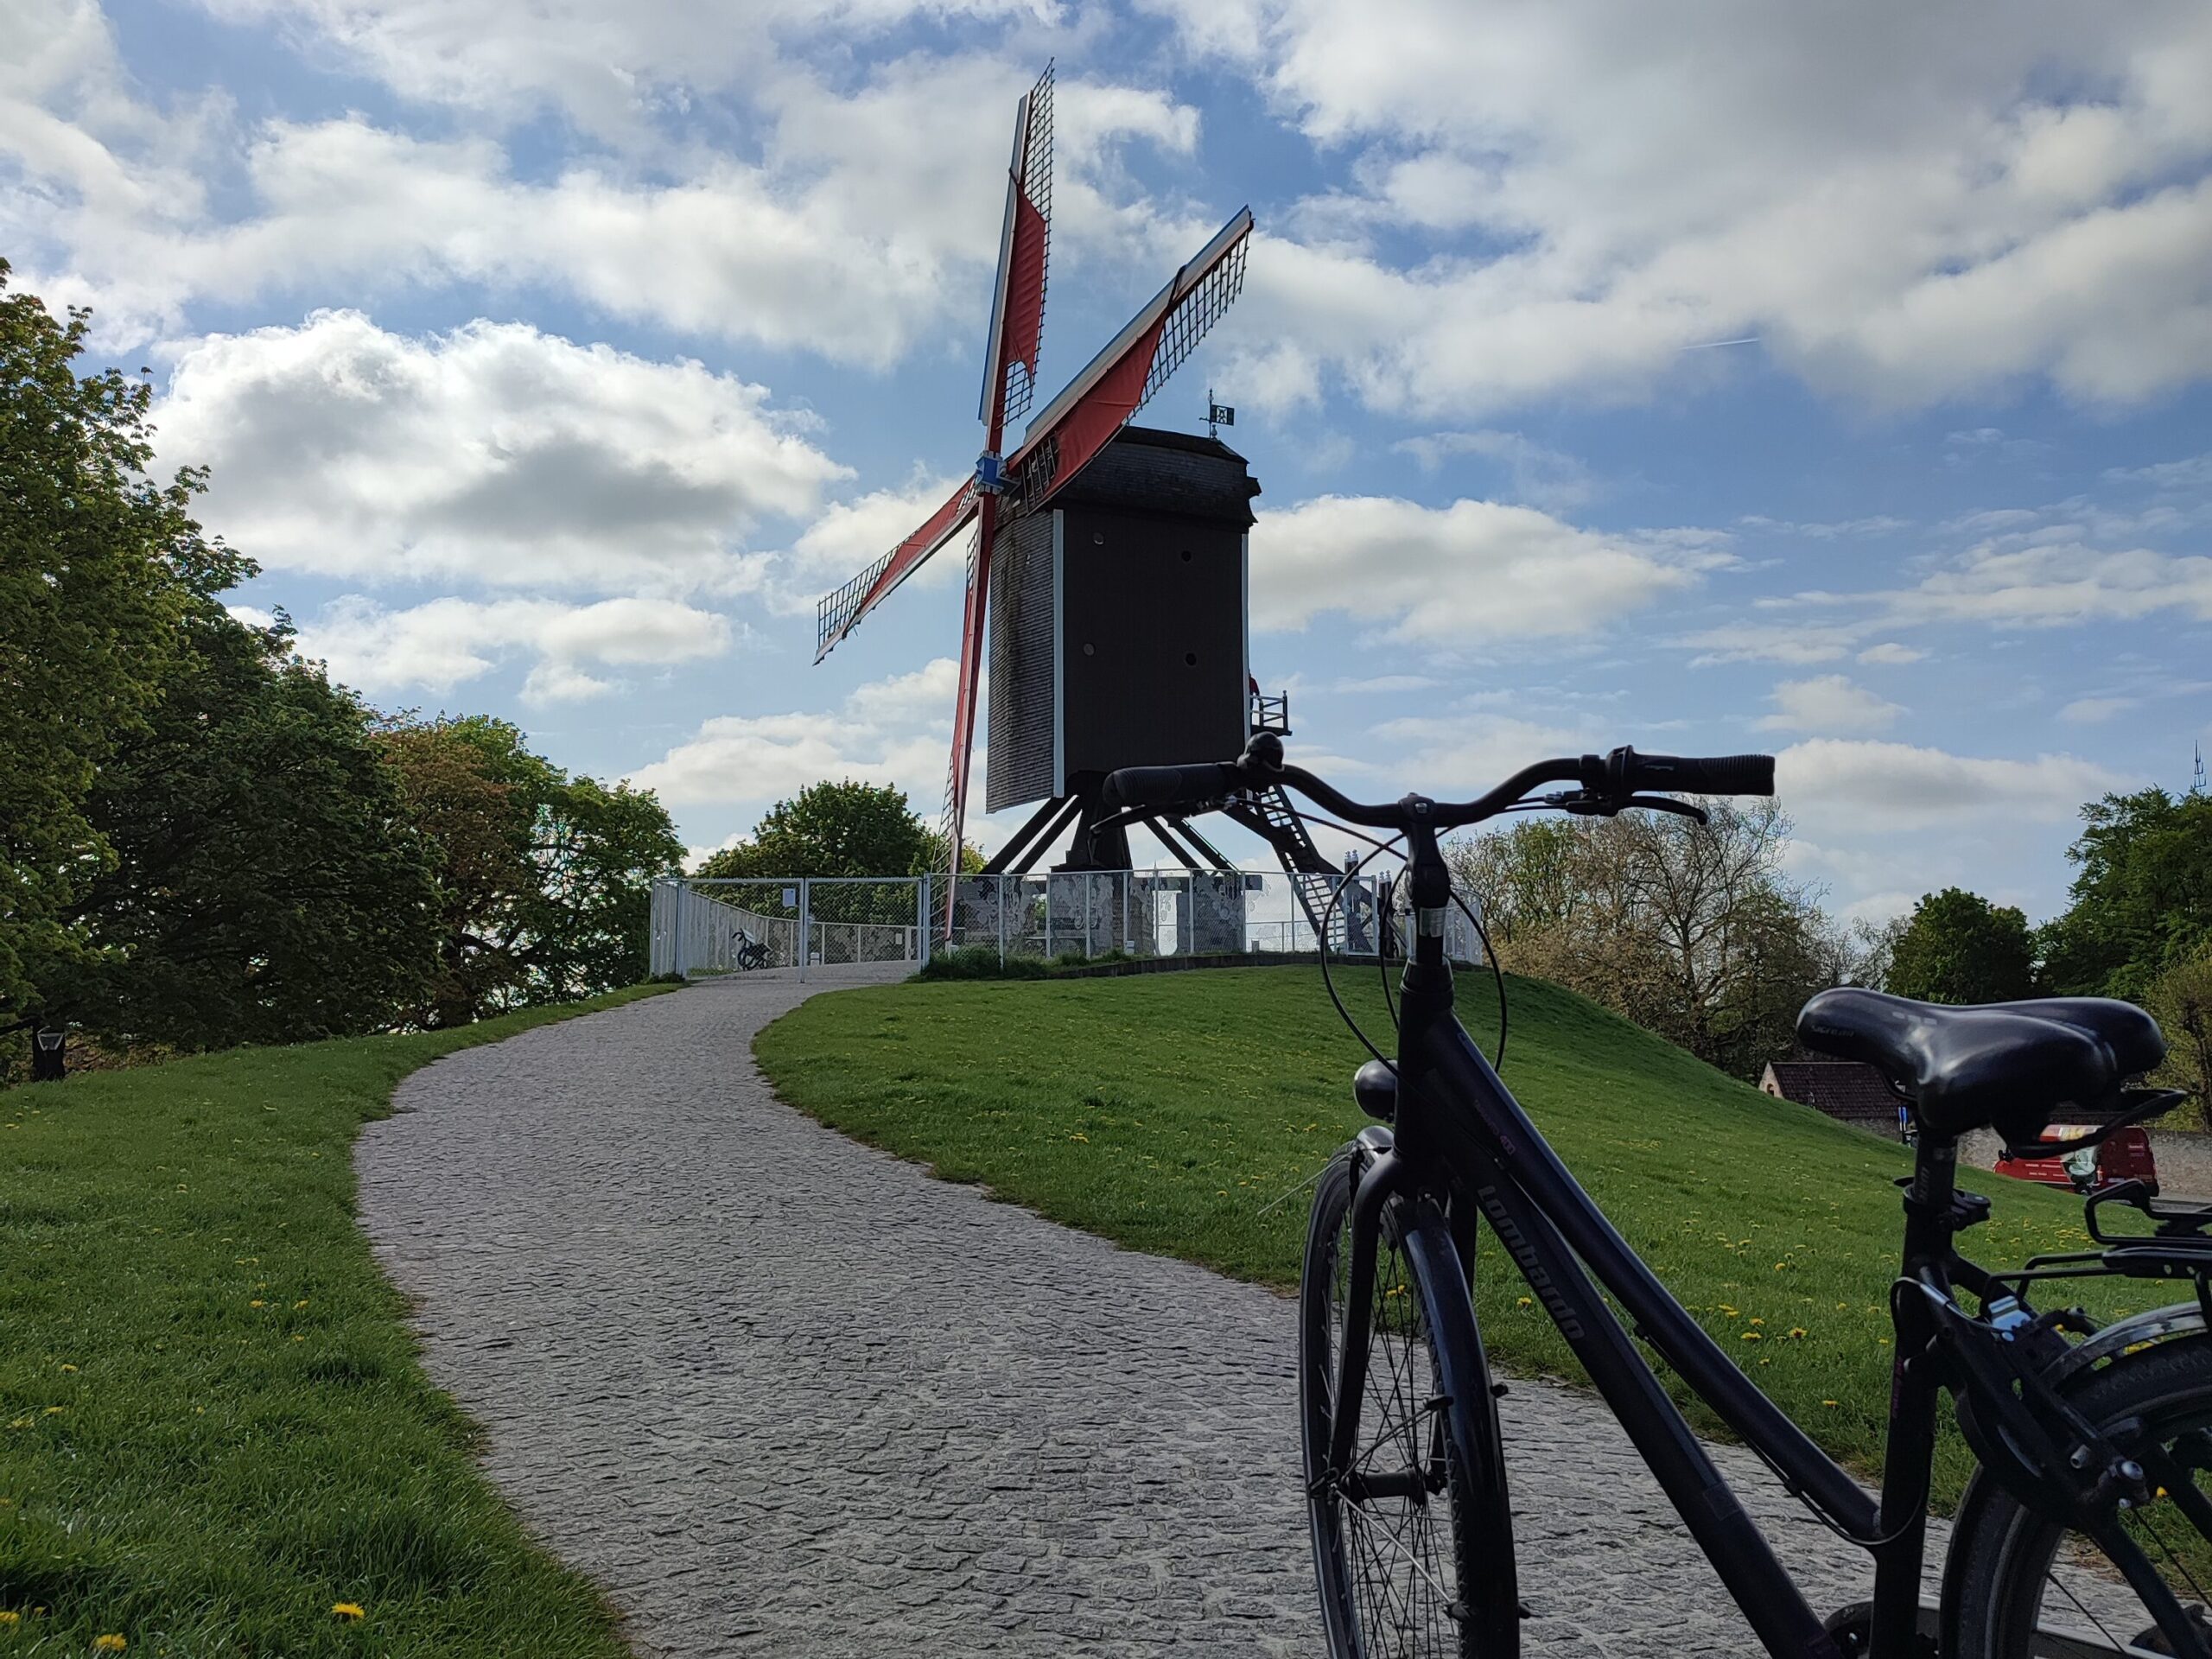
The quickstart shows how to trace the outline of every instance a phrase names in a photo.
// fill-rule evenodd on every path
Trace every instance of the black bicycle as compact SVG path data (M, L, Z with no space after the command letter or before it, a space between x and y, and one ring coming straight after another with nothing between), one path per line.
M1922 1004L1853 988L1822 992L1802 1010L1798 1033L1810 1048L1877 1065L1912 1109L1915 1167L1904 1186L1903 1268L1890 1294L1895 1338L1889 1438L1879 1498L1872 1497L1758 1388L1666 1290L1579 1185L1457 1020L1443 925L1453 897L1438 836L1517 809L1608 815L1643 807L1703 817L1673 794L1770 794L1771 758L1688 759L1615 752L1535 764L1476 801L1360 804L1283 760L1280 739L1262 734L1235 763L1123 770L1109 779L1109 798L1129 808L1196 807L1261 786L1287 785L1343 820L1402 837L1413 925L1400 987L1396 1054L1361 1066L1353 1090L1374 1123L1329 1165L1314 1198L1300 1296L1300 1408L1313 1544L1331 1652L1339 1659L1517 1654L1522 1618L1498 1417L1470 1289L1478 1217L1488 1222L1771 1655L1888 1659L2181 1655L2212 1659L2212 1208L2157 1203L2136 1183L2105 1189L2090 1200L2088 1230L2101 1247L1991 1273L1958 1254L1955 1236L1986 1217L1988 1199L1955 1188L1958 1138L1985 1125L2035 1156L2076 1147L2175 1104L2179 1095L2127 1086L2164 1058L2164 1042L2149 1016L2124 1002L2081 998L1967 1007ZM1816 1615L1599 1293L1604 1286L1636 1332L1831 1528L1873 1555L1872 1600ZM1978 1465L1957 1511L1938 1605L1923 1607L1920 1592L1939 1390L1948 1391ZM2031 1285L2104 1274L2182 1281L2194 1300L2100 1327L2078 1309L2033 1310ZM2085 1141L2044 1141L2060 1109L2109 1122ZM2116 1205L2150 1218L2133 1234L2104 1230Z

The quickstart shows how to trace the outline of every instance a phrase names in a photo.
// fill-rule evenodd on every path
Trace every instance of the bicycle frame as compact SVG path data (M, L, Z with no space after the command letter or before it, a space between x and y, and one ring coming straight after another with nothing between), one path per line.
M1440 949L1442 894L1433 836L1409 836L1417 939L1403 979L1393 1141L1358 1173L1352 1211L1349 1294L1355 1306L1371 1298L1382 1207L1394 1192L1438 1202L1470 1198L1493 1228L1770 1655L1841 1659L1842 1650L1746 1512L1598 1287L1614 1296L1635 1332L1782 1479L1875 1558L1869 1659L1904 1659L1920 1653L1920 1592L1939 1389L1948 1377L1935 1351L1946 1323L1971 1319L1950 1294L1955 1281L1986 1302L2005 1287L1955 1252L1953 1235L1975 1215L1955 1193L1956 1143L1923 1135L1907 1191L1900 1283L1926 1294L1892 1297L1896 1333L1885 1478L1878 1503L1762 1392L1660 1282L1584 1191L1455 1018L1450 970ZM1352 1467L1368 1342L1363 1323L1348 1327L1335 1397L1347 1405L1332 1421L1332 1466ZM1454 1235L1471 1238L1464 1211L1454 1211Z

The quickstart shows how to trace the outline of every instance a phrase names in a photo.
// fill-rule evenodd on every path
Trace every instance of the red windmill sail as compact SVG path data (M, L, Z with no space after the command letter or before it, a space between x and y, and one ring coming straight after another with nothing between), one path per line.
M1248 208L1236 213L1045 410L1012 458L1001 461L1004 424L1027 412L1033 395L1046 289L1050 219L1052 69L1049 67L1018 109L980 414L987 442L976 471L923 525L860 575L823 599L818 607L817 661L972 518L978 520L967 561L957 689L942 827L950 875L958 875L992 550L1001 522L1040 507L1094 458L1185 359L1240 291L1253 219ZM955 883L947 882L944 925L950 926Z

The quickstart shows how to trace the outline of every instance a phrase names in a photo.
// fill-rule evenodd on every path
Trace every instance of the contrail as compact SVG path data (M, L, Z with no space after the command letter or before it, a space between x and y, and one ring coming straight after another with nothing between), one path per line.
M1758 336L1743 337L1694 343L1677 349L1681 352L1759 343L1761 337Z

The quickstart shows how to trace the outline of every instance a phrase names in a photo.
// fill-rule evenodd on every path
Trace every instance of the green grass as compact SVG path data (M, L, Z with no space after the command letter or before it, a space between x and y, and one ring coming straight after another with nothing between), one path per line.
M429 1655L614 1659L626 1652L595 1589L536 1547L474 1465L473 1427L421 1372L400 1295L382 1278L355 1219L351 1145L362 1123L386 1114L394 1084L437 1056L651 992L644 987L570 1007L530 1010L459 1030L228 1052L0 1092L0 1655L85 1655L98 1635L122 1636L133 1653L183 1656ZM358 1623L333 1614L341 1602L365 1610Z
M1271 1286L1294 1286L1306 1218L1305 1182L1364 1120L1350 1098L1349 1077L1364 1054L1335 1017L1313 971L1263 969L1063 982L910 983L816 998L762 1032L755 1051L782 1096L834 1127L1071 1225ZM1877 1466L1885 1416L1890 1356L1885 1298L1901 1244L1900 1195L1891 1182L1910 1167L1904 1150L1758 1092L1567 991L1515 978L1504 1078L1609 1217L1711 1332L1823 1445L1864 1471ZM1966 1183L1996 1196L1993 1220L1963 1236L1966 1252L1993 1266L2084 1243L2077 1198L1975 1171ZM1579 1376L1567 1346L1486 1233L1476 1300L1492 1355L1513 1371ZM2150 1286L2109 1284L2055 1292L2107 1313L2170 1300ZM1370 1033L1389 1032L1375 976L1354 976L1347 997ZM1938 1492L1948 1503L1971 1465L1954 1433L1938 1456ZM1485 979L1462 981L1469 1020L1487 1049L1494 1005Z

